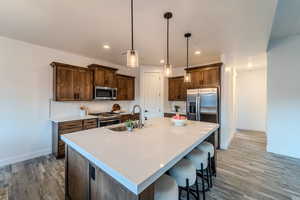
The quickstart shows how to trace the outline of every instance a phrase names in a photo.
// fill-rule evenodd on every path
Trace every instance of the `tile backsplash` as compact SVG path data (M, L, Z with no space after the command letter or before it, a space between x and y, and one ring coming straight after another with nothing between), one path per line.
M121 109L127 112L131 112L134 105L137 104L137 101L105 101L85 102L59 102L51 101L49 107L50 105L50 118L60 118L74 116L78 116L80 112L80 106L85 106L87 107L89 112L107 112L111 111L113 104L119 104L121 107Z
M184 112L185 114L186 110L186 102L184 101L168 101L165 108L165 112L175 112L175 110L174 106L176 105L180 106L179 112Z

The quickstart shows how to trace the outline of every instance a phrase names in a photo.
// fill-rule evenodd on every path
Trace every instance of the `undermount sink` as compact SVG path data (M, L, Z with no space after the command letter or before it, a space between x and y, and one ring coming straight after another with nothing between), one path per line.
M127 128L124 126L118 126L116 127L108 128L109 130L119 132L127 131Z

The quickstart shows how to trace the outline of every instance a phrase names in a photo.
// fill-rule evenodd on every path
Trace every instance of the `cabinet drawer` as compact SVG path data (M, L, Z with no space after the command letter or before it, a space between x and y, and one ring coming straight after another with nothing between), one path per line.
M84 129L88 129L97 128L97 119L87 119L89 120L84 120L83 123L83 127Z
M65 155L65 143L61 140L59 138L58 147L58 154L57 152L58 156L59 157L64 157Z
M82 129L83 122L81 121L83 120L79 120L75 121L63 122L59 123L58 127L59 131L61 131L71 129L77 129L81 128Z
M75 132L80 131L84 130L83 129L82 127L77 127L79 128L73 128L61 130L59 131L59 135L62 135Z

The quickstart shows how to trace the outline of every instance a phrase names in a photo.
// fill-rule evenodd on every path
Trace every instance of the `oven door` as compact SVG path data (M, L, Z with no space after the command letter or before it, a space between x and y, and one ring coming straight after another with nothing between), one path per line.
M112 125L119 124L121 123L120 119L112 119L110 120L106 120L100 121L99 119L99 121L98 127L103 127Z
M114 96L116 96L116 92L113 90L115 90L114 88L102 87L95 87L95 99L98 100L111 100L115 98Z

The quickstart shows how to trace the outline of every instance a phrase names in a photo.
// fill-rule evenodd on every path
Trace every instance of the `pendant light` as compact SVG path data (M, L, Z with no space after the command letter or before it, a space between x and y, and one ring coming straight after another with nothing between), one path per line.
M164 70L165 76L169 77L170 76L172 75L172 66L169 61L169 19L171 19L173 15L171 12L168 12L164 14L164 18L167 19L167 62L164 66Z
M135 49L134 51L134 36L133 19L133 0L131 0L131 49L127 51L127 67L134 68L138 67L139 65L138 53Z
M189 83L191 82L191 74L188 68L189 68L189 40L191 36L191 33L187 33L183 36L186 38L187 42L187 54L186 54L187 56L186 69L185 71L184 82Z

